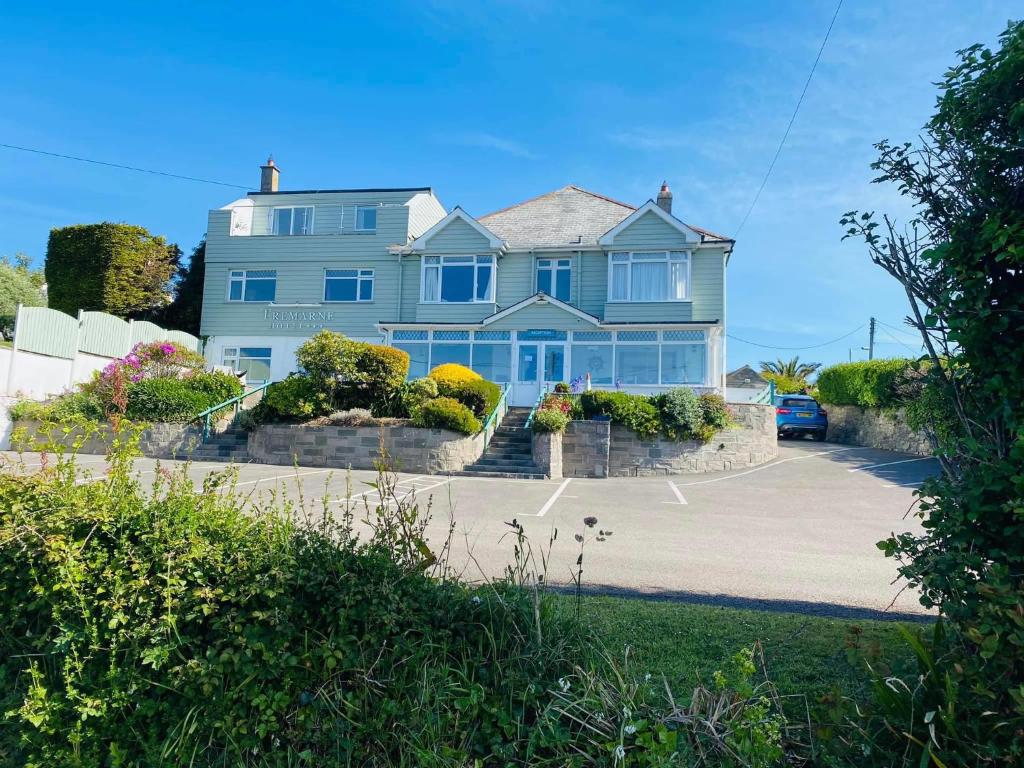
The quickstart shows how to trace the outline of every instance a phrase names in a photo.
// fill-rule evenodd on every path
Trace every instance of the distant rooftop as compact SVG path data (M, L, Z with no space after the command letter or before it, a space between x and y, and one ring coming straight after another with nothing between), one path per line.
M256 191L252 191L247 194L251 195L274 195L307 194L346 193L384 193L407 192L433 192L432 187L427 187L379 188L326 189L310 190L294 190L266 192Z

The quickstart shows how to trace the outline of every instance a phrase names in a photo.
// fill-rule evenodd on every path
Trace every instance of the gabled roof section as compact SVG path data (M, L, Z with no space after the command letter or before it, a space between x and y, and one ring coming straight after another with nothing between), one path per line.
M412 242L408 249L412 251L419 251L424 249L431 238L445 229L451 221L462 220L489 241L489 247L495 250L504 250L505 244L502 239L458 206L453 211L439 221Z
M600 326L600 319L569 304L546 294L539 292L483 319L480 325L485 326L519 311L534 304L545 303L560 309L589 322L596 326Z
M754 388L761 389L769 383L756 371L747 364L726 374L726 386L737 388Z
M603 246L610 246L614 244L615 237L643 216L651 212L671 227L683 234L687 242L699 243L703 240L701 233L668 213L653 201L649 201L606 232L598 239L598 243Z
M480 222L508 243L510 248L517 249L564 247L571 249L597 246L599 237L636 210L633 206L583 189L573 184L481 217Z

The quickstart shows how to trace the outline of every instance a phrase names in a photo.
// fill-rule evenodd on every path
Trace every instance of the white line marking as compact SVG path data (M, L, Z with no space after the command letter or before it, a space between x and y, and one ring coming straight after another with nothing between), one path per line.
M264 482L275 481L283 479L303 477L313 475L337 471L334 467L329 469L317 470L308 472L296 473L295 472L287 474L258 479L237 483L235 487L239 487Z
M107 457L95 457L97 458L87 459L75 458L74 461L75 465L86 464L103 463L107 461ZM25 467L41 467L43 462L27 462L22 465ZM52 466L57 463L57 458L55 454L55 459L46 463L50 466ZM19 465L14 459L8 460L12 466ZM64 458L66 462L68 459Z
M571 481L572 478L566 478L563 481L535 516L542 517L548 512Z
M898 464L930 460L935 457L920 457L918 458L914 458L876 464L868 465L847 470L848 472L853 473L865 470L894 465Z
M668 481L669 486L678 500L678 504L683 505L688 505L688 503L679 489L674 482ZM669 503L674 503L672 502L666 502Z
M857 450L867 450L863 447L851 447L847 448L836 449L782 459L768 464L761 465L746 471L731 475L705 480L679 484L684 487L713 483L732 479L770 468L790 461L806 459L829 454Z

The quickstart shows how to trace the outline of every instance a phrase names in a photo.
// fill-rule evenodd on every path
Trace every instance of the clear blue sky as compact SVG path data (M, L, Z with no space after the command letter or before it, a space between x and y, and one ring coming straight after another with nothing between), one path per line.
M637 204L654 196L663 178L673 187L676 214L688 222L733 236L776 149L835 7L834 1L645 3L619 2L389 0L385 3L315 4L315 15L281 3L136 4L22 3L5 8L0 33L0 65L5 73L0 141L250 186L258 184L258 165L273 152L286 188L433 185L444 204L478 215L570 183ZM938 81L959 47L995 40L1013 11L1013 3L904 0L895 3L846 0L781 158L756 208L739 236L729 273L729 334L770 345L803 346L834 339L875 317L899 327L906 303L898 286L869 262L861 246L840 240L839 216L850 207L906 212L894 192L869 184L875 139L911 140L932 111ZM50 227L105 220L136 222L190 250L203 234L208 210L238 197L241 190L150 176L0 149L0 254L27 253L41 263ZM801 357L828 363L861 356L867 330ZM730 340L730 366L772 357L775 352ZM881 329L879 355L907 353L892 337L916 344L911 333Z

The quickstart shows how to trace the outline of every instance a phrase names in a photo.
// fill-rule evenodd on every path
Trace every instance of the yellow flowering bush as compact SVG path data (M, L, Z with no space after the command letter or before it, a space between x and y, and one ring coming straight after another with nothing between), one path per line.
M428 374L429 378L434 379L440 385L456 386L471 381L482 380L481 376L469 368L459 364L451 363L447 363L435 367Z

